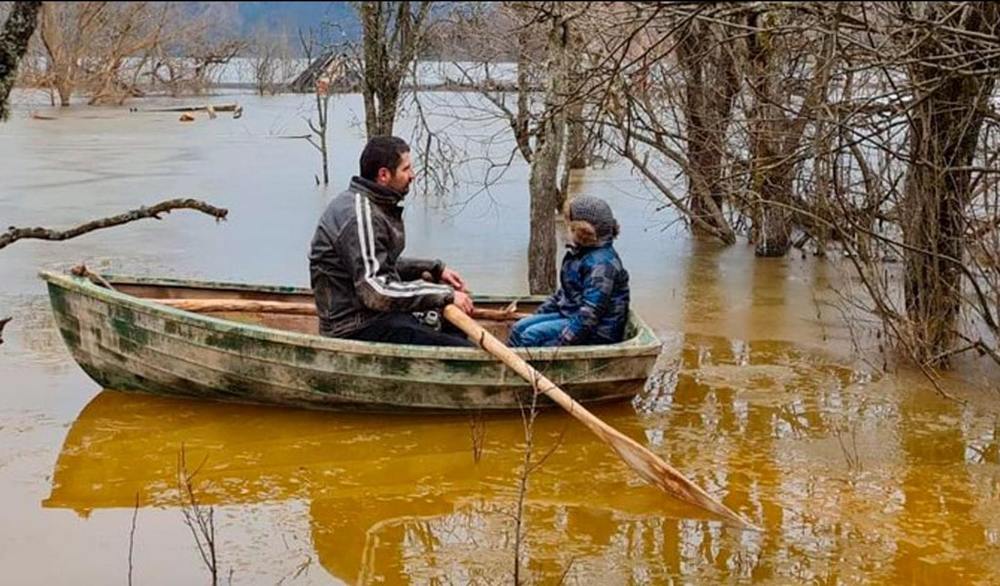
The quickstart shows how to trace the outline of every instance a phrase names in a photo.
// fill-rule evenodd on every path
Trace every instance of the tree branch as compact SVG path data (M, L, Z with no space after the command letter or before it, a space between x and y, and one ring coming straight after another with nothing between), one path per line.
M94 220L68 230L60 231L40 227L24 228L10 227L6 233L0 235L0 250L18 240L25 239L37 239L55 241L60 241L70 239L92 231L116 226L147 218L160 219L160 215L176 209L193 209L215 217L217 221L226 219L229 210L216 207L195 199L183 199L179 198L161 202L150 207L142 207L114 216Z

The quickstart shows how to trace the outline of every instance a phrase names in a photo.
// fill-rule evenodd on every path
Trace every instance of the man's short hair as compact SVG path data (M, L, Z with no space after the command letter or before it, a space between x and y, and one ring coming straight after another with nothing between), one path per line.
M381 168L385 168L394 173L399 164L404 153L410 152L410 147L403 139L393 136L377 136L370 139L366 145L360 157L360 174L362 178L375 181Z

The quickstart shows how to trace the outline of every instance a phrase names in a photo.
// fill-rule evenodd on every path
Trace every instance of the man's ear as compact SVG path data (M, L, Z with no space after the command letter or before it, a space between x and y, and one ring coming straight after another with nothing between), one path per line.
M383 183L387 183L392 179L392 174L387 167L381 167L378 171L376 178L376 182L381 184Z

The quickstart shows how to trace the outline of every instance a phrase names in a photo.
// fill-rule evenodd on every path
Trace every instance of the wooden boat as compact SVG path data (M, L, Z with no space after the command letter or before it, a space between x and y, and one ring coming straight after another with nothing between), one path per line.
M317 317L296 310L312 301L311 291L302 288L115 276L85 277L43 271L40 276L47 282L56 323L73 356L87 374L103 387L156 394L325 409L353 409L391 412L518 409L532 388L518 375L479 348L449 348L362 342L318 336ZM654 333L633 312L624 341L617 344L554 348L518 349L518 353L583 404L631 397L642 388L662 345ZM269 307L266 311L195 313L166 305L172 301L199 300L254 301ZM542 298L490 297L475 297L477 307L500 308L517 299L522 309L532 309ZM492 321L481 322L492 332L504 336L510 322ZM291 309L281 312L282 303Z

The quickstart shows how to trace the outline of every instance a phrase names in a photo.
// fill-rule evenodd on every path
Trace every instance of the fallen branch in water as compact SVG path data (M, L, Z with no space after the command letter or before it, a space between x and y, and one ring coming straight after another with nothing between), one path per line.
M97 230L116 226L147 218L160 219L160 215L176 209L193 209L215 217L217 221L226 219L228 213L227 209L215 207L199 200L178 198L161 202L149 207L142 207L114 216L94 220L68 230L59 231L41 227L22 228L10 227L6 233L0 235L0 250L18 240L25 239L37 239L55 241L60 241L70 239Z
M226 112L235 112L240 106L236 103L230 103L226 104L219 104L215 105L209 104L161 108L147 109L141 111L145 112L190 112L203 111Z
M3 344L3 333L4 327L12 320L11 316L6 318L0 319L0 344Z

